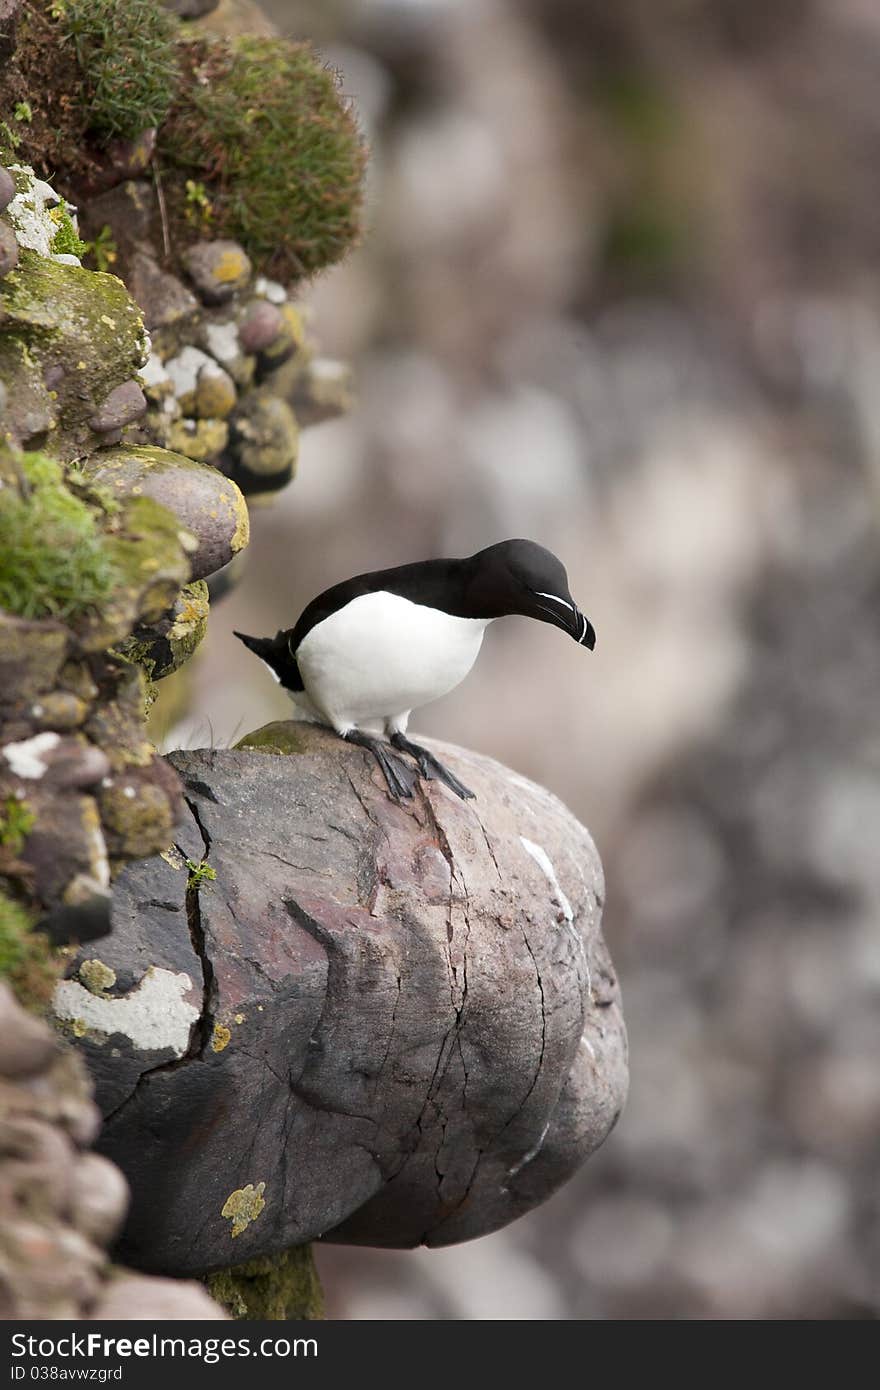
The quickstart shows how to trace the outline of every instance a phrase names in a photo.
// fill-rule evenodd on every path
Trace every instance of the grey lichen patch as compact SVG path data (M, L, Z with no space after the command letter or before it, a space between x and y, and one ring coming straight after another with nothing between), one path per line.
M71 217L71 208L49 184L37 177L29 166L19 164L11 166L17 192L5 211L13 226L20 247L32 250L46 259L73 251L73 255L78 255L70 241L59 241L59 230L67 225L76 240L76 229Z
M308 751L306 744L294 721L274 721L247 735L234 746L239 749L247 749L279 755L300 754Z
M117 978L116 972L96 957L82 962L78 971L79 979L92 994L105 998L116 983Z
M71 1022L75 1028L81 1023L88 1031L107 1037L119 1032L127 1037L136 1048L151 1051L170 1050L176 1058L183 1056L188 1049L191 1030L201 1013L186 997L194 988L189 974L151 966L136 987L126 995L115 997L97 995L76 980L66 979L59 983L53 996L53 1010L58 1020Z
M257 1219L266 1205L263 1195L267 1185L263 1180L255 1185L247 1184L244 1188L234 1190L227 1198L221 1210L221 1216L232 1221L231 1233L232 1239L242 1234L249 1224Z

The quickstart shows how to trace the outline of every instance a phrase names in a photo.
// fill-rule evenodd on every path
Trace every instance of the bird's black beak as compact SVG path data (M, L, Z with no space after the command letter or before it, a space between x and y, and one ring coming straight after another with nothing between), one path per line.
M595 648L596 636L594 628L586 617L577 607L569 595L564 597L550 594L533 592L528 611L530 615L558 627L573 637L575 641L591 650Z
M596 634L594 628L585 615L575 608L569 630L573 638L581 645L593 651L596 641Z
M262 660L266 661L274 645L273 639L254 637L235 631L233 635L239 638L244 644Z

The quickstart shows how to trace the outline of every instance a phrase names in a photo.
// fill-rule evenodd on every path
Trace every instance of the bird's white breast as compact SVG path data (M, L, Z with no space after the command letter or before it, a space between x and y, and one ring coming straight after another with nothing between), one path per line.
M346 728L365 720L388 719L425 704L452 690L468 673L477 657L488 620L461 618L384 591L359 596L311 629L295 653L306 693L321 714L337 728Z

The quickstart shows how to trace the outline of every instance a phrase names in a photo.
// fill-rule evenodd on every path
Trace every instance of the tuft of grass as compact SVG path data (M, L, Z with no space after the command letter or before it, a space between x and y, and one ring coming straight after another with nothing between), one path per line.
M17 151L22 142L22 138L19 132L15 131L6 121L0 121L0 163L6 164L14 162L17 157Z
M73 494L65 484L61 465L39 453L25 453L19 458L20 487L4 486L0 491L0 608L26 618L56 617L70 620L98 608L111 592L117 577L113 563L105 548L99 513Z
M170 106L179 75L175 44L178 28L177 20L156 0L65 0L53 8L64 40L72 46L83 80L82 99L89 112L89 128L100 138L131 138L162 122Z
M0 891L0 979L6 980L21 1003L35 1012L43 1012L53 993L60 971L58 960L44 935L33 930L33 917L24 906Z
M209 227L213 216L213 207L203 184L190 178L185 180L185 201L184 214L188 222L195 226Z
M210 208L212 235L239 240L257 265L284 279L305 277L341 259L360 237L366 151L349 105L340 92L337 74L324 66L308 44L251 36L233 40L203 39L181 45L183 76L176 100L159 135L158 152L168 176L165 190L170 214L184 231L194 212Z
M206 862L188 859L184 862L189 872L187 883L188 888L198 890L203 882L212 882L216 880L216 870Z
M112 230L108 224L104 224L96 233L94 239L85 241L83 255L90 263L89 268L94 268L100 272L105 272L109 271L118 258L118 249Z
M0 810L0 845L9 850L12 855L16 856L21 853L26 839L35 823L36 817L25 801L21 800L14 796L9 796Z

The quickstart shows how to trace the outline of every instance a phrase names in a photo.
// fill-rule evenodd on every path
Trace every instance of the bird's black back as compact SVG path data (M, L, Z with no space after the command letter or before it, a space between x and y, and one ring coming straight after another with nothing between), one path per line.
M426 606L432 607L461 616L477 616L468 611L468 561L457 559L439 559L399 566L356 576L333 586L319 595L308 604L295 625L288 633L290 651L294 657L302 641L315 626L356 598L368 593L389 592Z

